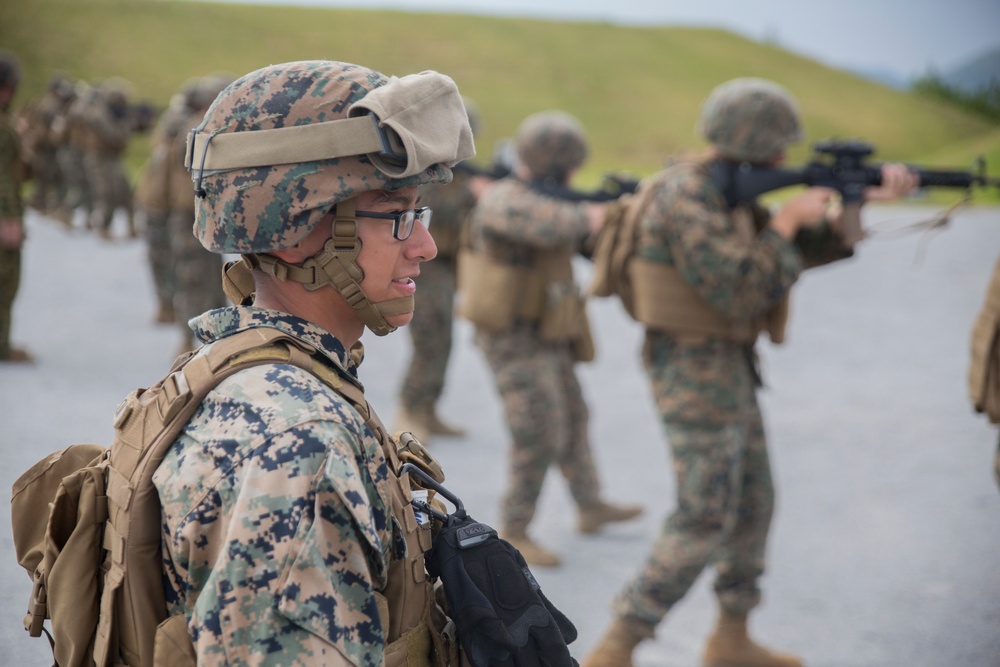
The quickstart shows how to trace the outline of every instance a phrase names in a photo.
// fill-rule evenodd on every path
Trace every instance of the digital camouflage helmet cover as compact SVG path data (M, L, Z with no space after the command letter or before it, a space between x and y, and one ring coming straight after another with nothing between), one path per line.
M472 135L462 99L453 80L432 70L396 79L357 65L332 61L301 61L269 66L240 77L222 91L209 108L201 125L190 133L185 163L192 173L197 198L194 233L210 252L243 254L243 269L226 280L227 288L247 284L246 268L259 268L281 278L303 283L308 290L332 284L354 307L368 327L380 336L393 330L383 316L412 310L412 298L372 305L359 289L363 274L355 259L360 249L353 199L361 192L451 181L451 166L474 155ZM299 265L290 265L266 253L288 248L306 236L334 209L333 236L320 253ZM236 291L246 297L246 287Z
M551 179L563 182L571 171L582 165L588 154L587 144L583 127L579 120L566 112L555 110L538 112L526 118L519 127L514 138L514 143L518 161L530 172L532 178L540 180Z
M802 140L800 116L795 100L789 91L775 82L758 78L747 77L734 79L720 85L714 89L703 104L699 125L700 132L718 151L722 157L736 161L763 164L769 163L790 145Z

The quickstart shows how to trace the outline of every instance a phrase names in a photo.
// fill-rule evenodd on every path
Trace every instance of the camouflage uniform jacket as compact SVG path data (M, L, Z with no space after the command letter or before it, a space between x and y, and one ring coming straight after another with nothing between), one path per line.
M714 186L697 161L671 165L669 177L657 176L657 190L640 219L636 255L672 266L706 303L725 317L735 320L761 316L784 298L804 267L803 258L797 247L766 226L748 243L741 235L720 191Z
M153 476L162 506L165 589L171 613L185 613L200 665L270 665L347 664L371 666L382 665L384 638L374 593L386 587L388 565L406 548L389 510L387 485L391 475L378 441L349 402L311 374L291 365L261 365L231 375L207 395ZM324 330L293 316L251 306L212 310L193 321L196 334L207 345L231 333L257 327L272 327L306 342L348 382L356 382L356 370L341 342Z
M585 203L560 200L537 192L519 180L509 178L495 182L483 195L473 214L472 233L472 247L509 264L520 266L534 265L536 255L560 249L579 251L589 232Z
M6 112L0 110L0 219L6 220L10 219L21 220L23 213L23 205L20 193L21 161L20 141L10 115Z

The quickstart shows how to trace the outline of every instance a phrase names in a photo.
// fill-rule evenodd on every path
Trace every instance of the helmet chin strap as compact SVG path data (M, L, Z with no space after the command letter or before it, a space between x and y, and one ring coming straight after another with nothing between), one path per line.
M313 291L327 285L332 286L351 306L365 325L376 335L383 336L397 329L385 321L387 317L410 313L414 311L414 300L412 295L376 303L371 302L361 289L360 283L365 276L357 261L362 244L358 234L358 225L355 215L355 202L353 198L336 204L332 229L332 234L318 253L298 265L291 264L267 254L246 255L240 263L227 268L225 275L227 285L246 284L238 278L245 271L257 268L283 281L290 280L300 283L308 290ZM247 296L240 290L235 295L226 295L237 304ZM239 302L233 296L241 297Z

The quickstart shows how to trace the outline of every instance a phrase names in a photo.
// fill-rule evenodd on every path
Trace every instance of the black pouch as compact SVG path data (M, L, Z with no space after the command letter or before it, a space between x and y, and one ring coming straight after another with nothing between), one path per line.
M417 468L408 464L400 471L411 473L456 506L455 513L446 515L417 500L414 504L419 511L426 512L443 523L426 558L428 574L440 578L448 605L448 613L455 623L459 640L469 662L475 667L576 667L577 663L570 655L568 647L577 637L577 631L571 621L546 598L520 553L491 527L468 516L460 500Z

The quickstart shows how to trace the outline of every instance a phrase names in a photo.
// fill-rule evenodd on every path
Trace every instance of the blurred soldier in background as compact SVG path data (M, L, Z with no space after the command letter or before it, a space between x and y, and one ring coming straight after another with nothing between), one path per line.
M645 563L614 604L615 621L584 663L584 667L630 667L635 646L654 635L656 626L710 563L716 566L715 590L720 608L719 623L708 641L703 660L707 666L794 667L802 664L798 657L771 652L748 637L747 615L761 601L758 580L764 569L765 544L775 499L762 419L756 398L759 379L754 348L758 333L767 329L773 342L782 342L787 313L787 295L803 269L851 255L840 236L842 218L830 208L836 191L813 187L784 204L773 216L755 201L730 210L720 189L710 178L710 165L716 160L772 167L783 162L786 147L801 139L799 112L791 95L779 85L760 79L737 79L717 87L704 103L699 129L711 145L709 156L695 160L679 160L643 183L637 197L637 238L630 270L636 312L647 329L642 358L671 449L678 501ZM866 190L867 200L897 198L916 186L916 177L900 164L883 167L883 186Z
M28 204L33 208L44 213L49 213L57 209L66 193L66 181L57 158L59 137L56 131L56 121L69 107L75 97L75 89L73 81L65 75L57 74L50 79L47 91L41 98L22 112L25 128L22 140L26 160L31 168L34 189Z
M457 436L465 435L463 429L444 423L438 416L436 406L443 392L448 361L452 345L458 251L466 236L468 219L476 203L476 181L481 178L456 168L451 183L425 185L420 188L420 203L433 211L433 223L429 229L438 249L437 258L421 266L414 316L408 328L412 343L411 361L399 393L400 406L394 431L410 431L425 445L434 435ZM470 100L463 99L473 133L478 132L478 113Z
M56 118L53 123L53 131L60 170L66 181L66 188L63 200L54 212L54 216L68 226L72 228L75 211L79 208L83 209L85 225L90 218L94 205L93 186L84 163L84 155L88 140L88 129L87 120L88 110L100 94L99 88L79 80L76 85L74 99Z
M502 536L519 549L528 563L545 566L559 565L559 556L534 542L527 534L549 465L555 462L566 479L579 513L579 529L586 533L597 532L605 523L630 519L641 513L641 507L613 505L604 501L589 444L587 408L573 364L591 360L594 354L583 301L573 278L572 257L603 224L604 204L564 201L531 189L532 180L565 186L586 158L587 150L583 129L575 117L551 110L530 116L520 125L515 140L517 163L515 177L499 180L484 191L471 219L471 249L462 253L460 265L461 314L476 326L476 342L486 355L502 400L512 439L508 490L502 504Z
M971 341L971 355L968 376L970 399L976 411L985 414L991 423L1000 425L1000 258L998 258L988 285L982 307L973 326ZM1000 444L994 459L994 475L1000 484Z
M132 133L132 120L129 114L129 83L119 79L110 79L100 84L98 94L86 112L86 149L84 155L84 162L88 178L92 180L95 199L88 226L107 239L111 238L111 226L115 211L121 208L126 212L127 233L130 238L137 236L134 220L132 190L124 170L123 157Z
M149 260L158 304L155 320L159 323L176 322L174 301L177 289L177 279L168 220L172 202L194 198L183 162L172 163L177 157L177 141L185 136L195 110L199 79L190 79L172 98L160 117L152 133L150 156L140 175L135 194L136 206L144 221ZM172 193L171 188L182 188L181 193Z
M206 250L192 233L195 217L195 198L192 191L190 174L183 167L188 130L200 125L207 110L216 97L234 78L228 75L214 74L200 78L191 90L186 104L190 111L176 121L178 130L169 144L166 159L169 197L167 202L168 210L167 226L175 270L176 288L174 299L174 311L182 334L181 353L191 350L195 345L194 334L187 322L204 312L227 305L221 279L223 262L219 255Z
M12 347L10 340L12 307L19 286L21 269L21 249L25 238L23 222L23 204L20 191L24 165L22 161L20 137L9 114L9 109L20 79L20 68L17 58L8 51L0 50L0 362L21 362L30 361L31 357L25 350Z

